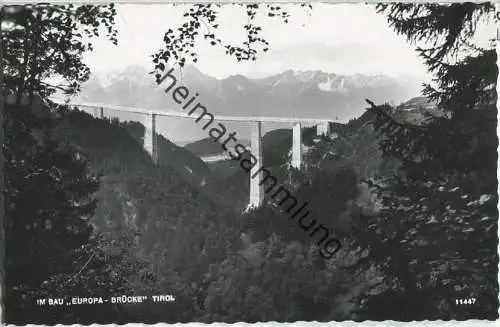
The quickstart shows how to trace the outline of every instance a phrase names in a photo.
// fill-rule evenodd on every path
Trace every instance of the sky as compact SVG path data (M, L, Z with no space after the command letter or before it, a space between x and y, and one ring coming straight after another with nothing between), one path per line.
M283 4L291 15L288 24L284 24L281 20L258 14L256 18L263 28L262 36L270 43L270 51L261 54L256 62L238 63L234 58L225 54L223 49L211 46L202 40L195 45L199 55L197 68L209 75L219 78L240 74L253 78L257 78L279 73L289 69L300 70L320 70L331 73L376 75L381 74L397 77L407 75L419 78L427 77L426 69L413 47L409 46L404 37L397 35L388 25L384 16L375 12L374 5L358 4L327 4L315 3L312 10L308 11L296 4ZM162 46L163 33L170 28L174 29L181 25L185 19L182 15L189 6L183 5L174 6L170 4L122 4L117 6L116 26L119 33L119 45L115 46L104 40L97 41L93 52L86 56L86 61L94 72L103 73L115 70L122 70L131 65L138 65L152 69L151 54ZM246 21L246 16L242 7L235 5L225 5L220 8L218 32L221 38L228 42L240 43L244 35L243 25Z
M398 78L404 77L421 82L429 82L431 78L413 46L391 28L383 15L377 14L373 4L328 4L314 3L312 11L308 11L296 4L282 4L291 15L287 25L280 20L267 17L261 13L257 15L256 22L263 28L262 35L270 44L268 52L259 54L257 62L237 62L235 58L225 54L225 50L217 47L213 47L203 40L195 45L199 61L194 65L204 73L217 78L225 78L231 75L241 74L251 78L260 78L277 74L290 69L301 71L315 70L344 75L362 74L367 75L385 75ZM117 47L108 41L101 39L94 43L94 51L85 56L85 60L93 72L101 76L114 71L122 71L131 66L140 65L152 71L153 67L151 55L163 45L163 35L169 28L176 29L185 21L183 15L190 5L154 4L119 4L117 8L116 27L119 33ZM245 12L239 5L224 5L220 8L218 19L219 24L218 35L225 43L240 44L245 36L243 26L247 20ZM168 124L164 121L162 133L170 139L195 140L195 136L187 136L188 126L177 121ZM490 25L483 34L488 38L495 36L495 25Z

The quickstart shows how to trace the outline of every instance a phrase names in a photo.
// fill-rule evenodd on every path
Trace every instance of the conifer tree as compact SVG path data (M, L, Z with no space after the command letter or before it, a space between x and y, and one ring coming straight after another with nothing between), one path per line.
M495 88L497 76L496 55L493 45L483 48L473 45L472 39L481 23L493 20L494 6L488 3L480 4L403 4L377 5L378 11L386 15L391 26L410 41L419 45L418 52L435 78L430 85L424 85L424 95L437 103L437 109L424 124L416 125L400 122L391 115L395 110L388 105L376 105L368 101L376 115L375 127L382 137L380 146L386 156L399 159L401 165L396 175L370 183L375 187L383 206L376 216L360 218L357 239L362 249L369 251L360 262L378 268L385 273L383 290L365 294L360 300L363 304L359 313L363 319L395 319L399 320L440 319L494 319L498 318L497 247L497 182L496 93ZM476 298L474 304L461 305L455 300Z
M42 101L59 89L69 93L77 91L79 84L87 78L89 72L82 60L83 53L92 49L91 38L98 35L103 25L113 42L116 32L113 27L115 11L112 6L87 6L38 4L32 5L3 7L1 13L2 33L2 59L6 96L2 97L4 112L5 141L3 145L5 189L5 215L3 223L5 235L5 271L3 300L6 322L16 324L36 323L115 322L122 316L113 308L102 306L97 310L89 307L77 309L70 306L55 308L37 305L36 299L63 298L67 301L73 296L100 295L104 292L126 292L127 263L111 266L112 256L105 255L105 240L94 234L89 220L93 213L96 205L93 195L99 188L98 176L90 174L87 161L76 148L63 142L52 133L54 125L54 109ZM51 78L67 81L64 85L53 85L46 81Z

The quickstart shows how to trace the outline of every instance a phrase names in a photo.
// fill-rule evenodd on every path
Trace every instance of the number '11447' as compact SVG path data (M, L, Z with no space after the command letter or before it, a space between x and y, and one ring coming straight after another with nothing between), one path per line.
M455 300L457 305L462 304L474 304L476 302L476 298L466 298L462 299L457 299Z

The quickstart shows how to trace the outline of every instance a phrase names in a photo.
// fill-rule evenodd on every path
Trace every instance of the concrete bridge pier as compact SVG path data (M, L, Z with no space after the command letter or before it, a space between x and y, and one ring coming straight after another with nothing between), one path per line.
M317 126L317 136L322 136L322 135L326 136L330 135L330 124L327 120L326 122L318 123Z
M156 121L156 114L147 114L146 117L145 131L144 140L144 147L151 157L154 164L158 164L158 151L157 144Z
M94 110L94 117L99 119L103 119L104 118L104 114L103 109L102 107L95 107Z
M262 137L261 122L257 121L252 124L251 142L252 154L257 160L257 164L253 168L250 173L250 192L248 209L253 208L259 207L262 205L264 198L264 185L260 184L263 178L263 172L258 170L263 166L262 159L263 159L262 152ZM257 173L253 179L252 177Z
M301 130L301 126L300 122L295 122L293 128L293 133L292 131L293 136L292 149L292 159L291 163L292 167L297 168L295 169L300 169L302 164L302 149Z

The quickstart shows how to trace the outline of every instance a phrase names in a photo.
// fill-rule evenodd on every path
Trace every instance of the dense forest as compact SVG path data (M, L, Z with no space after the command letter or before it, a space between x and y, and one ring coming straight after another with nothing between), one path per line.
M497 72L495 48L475 48L468 43L481 19L493 19L493 4L446 4L378 4L377 10L399 34L406 36L409 42L436 40L435 46L418 50L435 79L433 85L424 86L423 97L395 106L367 101L366 113L348 123L330 126L336 137L314 137L314 129L304 129L305 160L302 170L289 168L290 131L277 130L265 136L265 165L300 199L308 202L311 215L330 228L330 233L342 241L342 249L328 260L320 256L314 241L269 200L260 208L243 212L249 177L245 170L226 175L217 174L194 155L159 136L160 161L156 166L141 145L145 127L138 123L95 118L84 112L53 104L48 97L61 87L46 83L51 76L66 80L65 92L75 93L91 74L81 56L92 49L92 39L100 35L117 42L114 5L40 5L2 7L1 20L18 27L2 31L4 87L3 93L3 129L5 269L3 295L6 322L13 324L164 322L221 322L371 320L498 319L497 189L496 86ZM194 5L188 16L196 23L165 35L165 49L152 56L159 73L175 60L182 64L195 50L189 45L202 17L214 25L215 5ZM173 294L176 301L167 303L37 306L37 298L105 297L121 295ZM254 59L267 41L255 36L256 49L227 46L228 54L241 61ZM476 298L474 305L457 305L456 299ZM251 4L242 6L251 16L260 6ZM260 8L287 18L280 9L272 9ZM184 162L194 168L195 174L186 174ZM249 35L260 34L251 23ZM207 41L224 46L212 35Z

